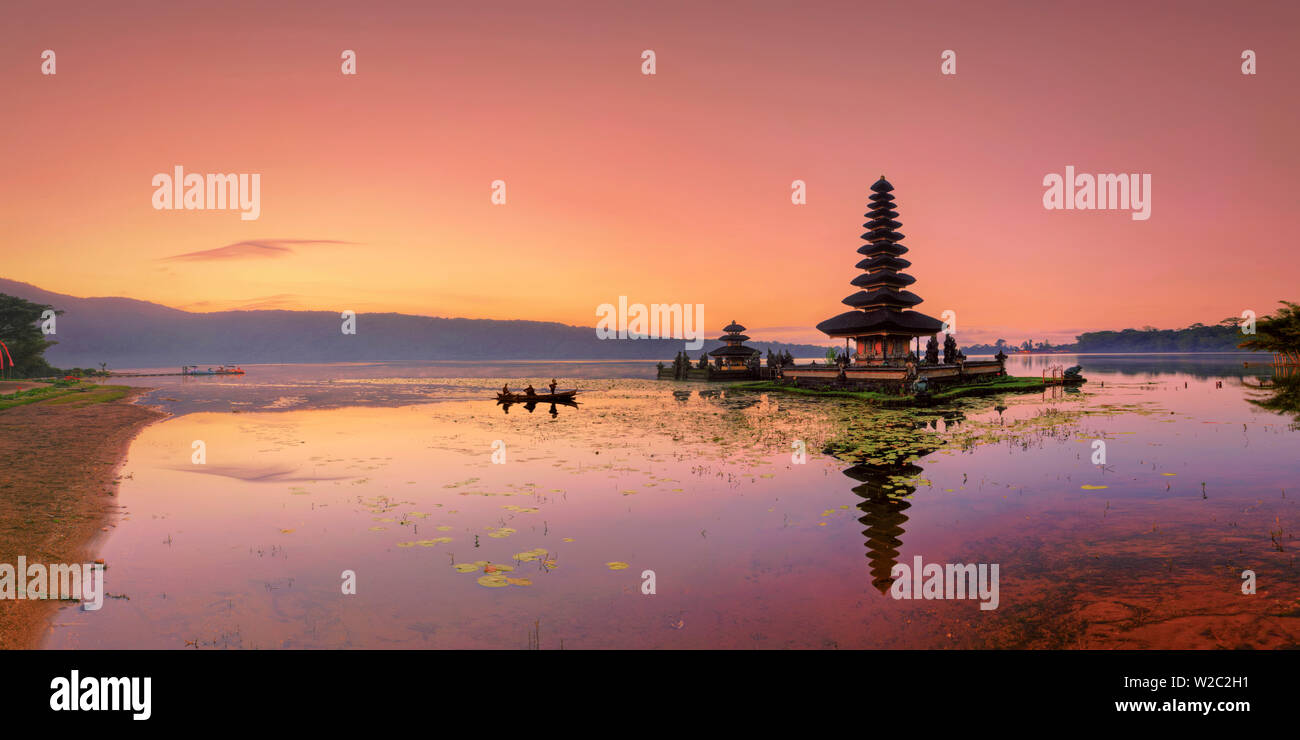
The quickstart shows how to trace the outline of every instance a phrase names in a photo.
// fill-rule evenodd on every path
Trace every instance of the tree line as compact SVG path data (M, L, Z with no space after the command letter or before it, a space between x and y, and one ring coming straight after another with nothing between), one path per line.
M1199 352L1268 351L1290 356L1293 362L1300 361L1300 355L1296 354L1300 346L1300 304L1282 301L1283 307L1274 314L1257 320L1254 334L1244 333L1243 320L1235 317L1225 319L1214 325L1195 323L1182 329L1159 329L1149 326L1141 328L1087 332L1077 335L1075 343L1054 345L1049 341L1025 340L1017 344L1000 338L994 344L975 344L966 348L967 354L995 354L1000 351L1008 353L1018 350L1041 352L1054 351L1089 353Z

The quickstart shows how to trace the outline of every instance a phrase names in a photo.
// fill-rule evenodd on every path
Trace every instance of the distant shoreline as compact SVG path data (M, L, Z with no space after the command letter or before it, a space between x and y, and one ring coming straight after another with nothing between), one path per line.
M1247 350L1232 350L1228 351L1200 351L1166 352L1149 351L1143 352L1079 352L1073 351L1053 352L1029 352L1007 353L1008 358L1020 356L1050 356L1054 355L1071 356L1179 356L1202 355L1241 356L1261 356L1272 357L1273 353ZM988 353L976 353L969 356L995 356Z
M430 364L453 365L495 365L537 363L554 364L640 364L671 363L672 357L666 358L586 359L515 358L511 359L455 360L352 360L341 362L308 361L304 362L242 362L243 367L272 367L306 365L417 365ZM1240 350L1236 351L1158 352L1040 352L1008 354L1009 358L1029 356L1079 356L1083 357L1160 356L1193 356L1272 357L1272 353ZM130 372L167 369L172 366L150 365L121 365L116 372ZM824 355L796 356L796 361L824 361ZM992 354L972 353L968 357L992 357Z
M16 564L18 556L25 556L29 563L87 563L93 560L96 537L111 526L118 511L116 481L131 442L143 428L166 417L166 413L131 402L149 389L131 387L122 396L105 394L100 401L92 385L84 398L76 393L0 411L0 466L5 476L0 485L0 563ZM22 599L6 602L0 612L0 649L32 649L40 647L59 608L70 602Z

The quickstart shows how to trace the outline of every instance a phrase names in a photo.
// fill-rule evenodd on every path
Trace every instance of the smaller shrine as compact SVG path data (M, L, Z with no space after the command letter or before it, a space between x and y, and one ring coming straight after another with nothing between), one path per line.
M750 338L743 334L746 328L733 321L723 329L724 335L717 339L724 345L707 353L713 360L714 367L719 370L731 370L748 371L753 367L760 354L759 350L743 345Z
M763 368L760 350L743 344L751 338L742 333L747 329L734 321L723 329L724 334L716 340L722 345L701 355L696 360L683 351L679 353L670 366L662 362L658 363L657 377L662 379L718 381L771 380L777 378L780 372L769 352L768 366Z

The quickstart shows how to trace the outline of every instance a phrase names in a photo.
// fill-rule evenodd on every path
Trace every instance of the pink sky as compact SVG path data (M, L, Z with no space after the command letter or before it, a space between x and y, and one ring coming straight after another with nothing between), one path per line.
M756 338L827 342L812 326L846 308L869 186L882 172L894 183L922 312L956 311L962 341L1067 339L1086 329L1205 324L1300 298L1296 123L1300 118L1300 4L1292 2L962 2L897 3L681 2L625 3L230 2L200 9L165 2L12 4L0 29L0 166L0 276L75 295L122 295L194 310L277 307L548 320L594 326L596 307L626 294L631 302L704 304L710 333L735 318ZM235 211L154 211L150 178L179 164L191 172L261 173L261 217L243 222ZM1126 211L1046 211L1042 178L1069 165L1088 172L1151 174L1152 218L1134 222ZM224 259L166 259L250 242L287 248L223 250ZM357 50L358 76L340 74L341 50ZM808 183L808 205L789 202L794 179ZM508 204L490 204L490 183L506 181ZM957 75L940 75L941 52L957 53ZM643 49L657 52L657 75L641 75ZM1240 73L1245 48L1258 54L1258 75ZM57 53L57 75L39 73L44 49Z

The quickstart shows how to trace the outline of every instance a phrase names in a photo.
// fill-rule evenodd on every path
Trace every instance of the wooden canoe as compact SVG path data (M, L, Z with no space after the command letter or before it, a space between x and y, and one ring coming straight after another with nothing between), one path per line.
M576 389L571 390L561 390L554 393L539 393L531 396L521 393L512 393L508 394L497 392L497 401L518 403L531 402L555 402L572 400L579 391Z

